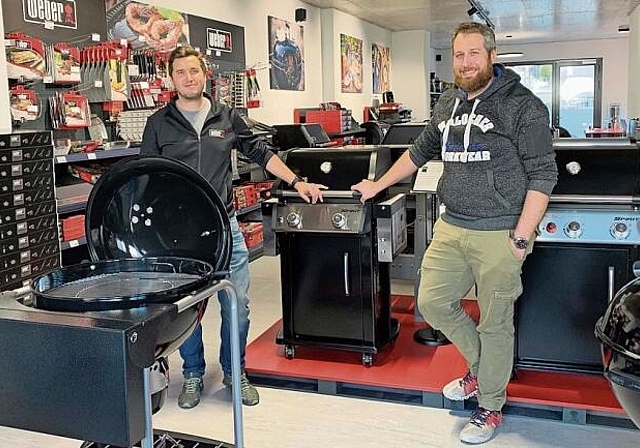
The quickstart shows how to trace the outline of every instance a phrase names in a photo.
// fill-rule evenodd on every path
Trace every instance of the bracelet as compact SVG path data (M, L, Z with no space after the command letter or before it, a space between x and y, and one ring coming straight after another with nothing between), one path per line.
M296 175L292 182L289 185L293 188L295 188L295 185L300 182L304 182L305 180L305 179L297 175Z

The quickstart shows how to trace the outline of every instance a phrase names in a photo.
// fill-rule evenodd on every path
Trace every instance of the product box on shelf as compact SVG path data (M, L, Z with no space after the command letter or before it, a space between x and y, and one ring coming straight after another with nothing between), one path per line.
M44 131L40 132L31 132L7 134L0 134L0 150L12 148L23 148L35 146L46 146L52 144L52 133L49 131Z
M85 235L85 215L78 215L67 218L61 220L62 228L62 241L70 241L75 240L81 238Z
M16 222L40 216L48 215L56 213L56 203L53 199L53 201L33 203L15 208L0 208L0 225Z
M246 246L250 249L261 244L263 240L263 227L262 223L254 222L248 222L244 223L239 223L245 242Z

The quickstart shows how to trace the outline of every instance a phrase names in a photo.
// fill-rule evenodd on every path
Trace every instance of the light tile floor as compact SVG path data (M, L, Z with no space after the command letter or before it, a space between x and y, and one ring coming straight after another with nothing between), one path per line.
M261 402L258 406L244 409L244 435L246 448L397 448L460 447L458 433L467 420L466 414L425 407L265 388L260 388ZM233 442L232 415L229 392L221 385L222 375L217 361L219 316L210 307L204 321L205 343L208 362L203 399L199 406L191 410L181 410L176 403L181 386L179 357L176 353L169 359L173 376L166 405L154 418L154 427L225 441ZM640 448L640 431L575 425L529 418L506 416L500 435L484 446L496 448ZM250 338L256 337L281 317L279 267L277 259L264 257L251 264L252 324ZM81 444L77 441L0 427L0 448L77 448ZM411 294L413 289L411 283L394 281L393 292Z

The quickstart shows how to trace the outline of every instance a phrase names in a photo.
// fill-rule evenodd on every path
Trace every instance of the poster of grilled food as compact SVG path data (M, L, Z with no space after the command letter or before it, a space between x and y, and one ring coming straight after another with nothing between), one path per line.
M184 45L189 43L188 36L188 16L177 11L140 2L128 0L106 0L107 32L109 40L119 40L126 39L130 47L134 49L151 49L155 51L171 51L179 44Z

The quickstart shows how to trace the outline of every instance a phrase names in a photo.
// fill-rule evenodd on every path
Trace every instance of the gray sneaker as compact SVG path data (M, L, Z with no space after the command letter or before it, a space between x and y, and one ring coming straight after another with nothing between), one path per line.
M242 403L247 406L256 406L259 402L259 394L256 388L251 384L246 375L243 371L240 381L241 385L241 389ZM227 374L225 373L222 381L224 386L228 387L232 387L232 378L231 374Z
M198 373L189 373L185 378L181 392L178 399L178 405L180 408L187 409L193 408L199 404L203 387L203 379Z

